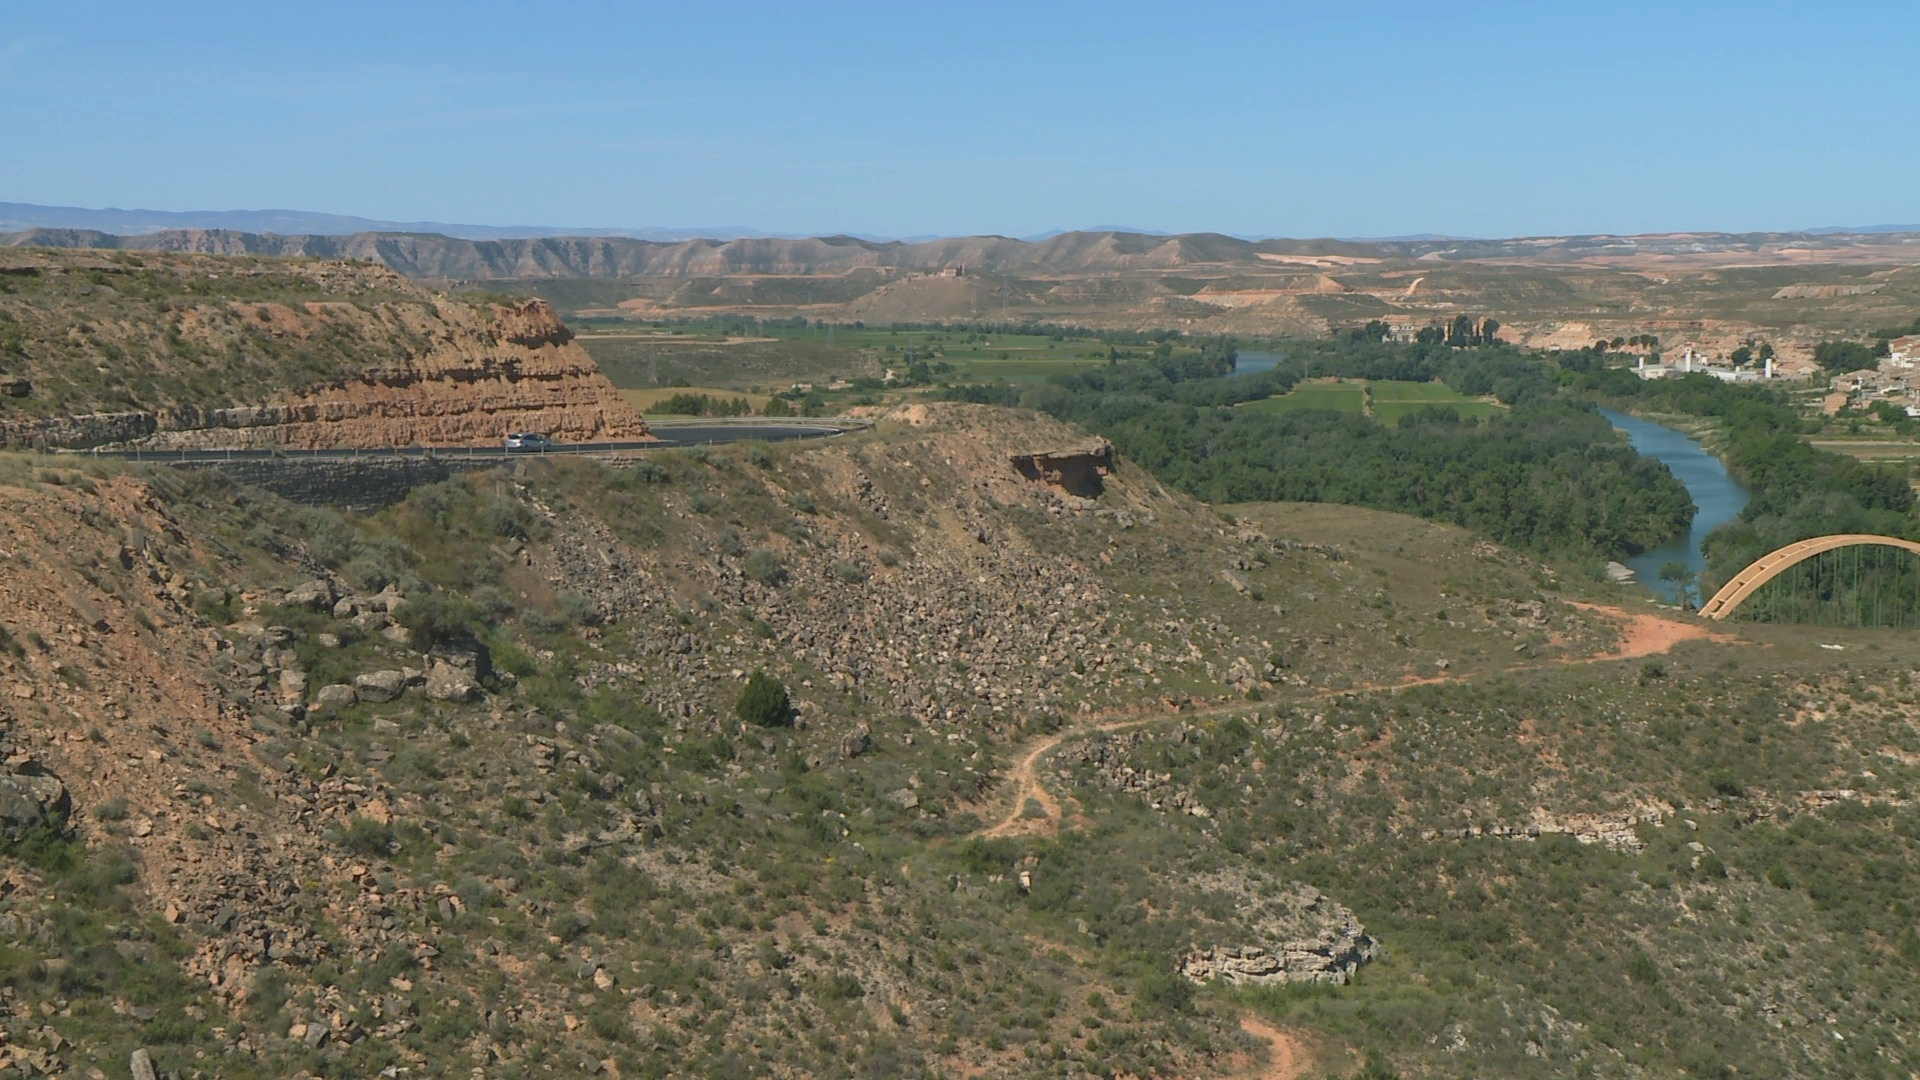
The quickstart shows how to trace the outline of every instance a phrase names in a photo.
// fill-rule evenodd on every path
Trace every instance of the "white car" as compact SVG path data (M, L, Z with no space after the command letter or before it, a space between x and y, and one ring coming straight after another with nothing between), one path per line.
M550 448L553 443L544 435L531 432L520 432L507 435L504 441L504 449L509 452L543 452Z

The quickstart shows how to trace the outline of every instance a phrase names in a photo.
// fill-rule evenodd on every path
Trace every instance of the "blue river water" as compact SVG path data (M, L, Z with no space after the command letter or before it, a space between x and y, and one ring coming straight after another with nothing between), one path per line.
M1237 351L1236 365L1232 375L1246 375L1272 370L1283 358L1278 354L1266 351L1241 349Z
M1749 493L1732 478L1725 466L1696 441L1680 431L1607 409L1599 410L1615 427L1624 430L1635 451L1663 462L1688 491L1697 510L1688 535L1623 561L1636 572L1636 580L1671 602L1679 599L1675 588L1657 577L1660 567L1671 561L1679 561L1696 575L1705 565L1700 545L1709 532L1737 516L1749 501Z

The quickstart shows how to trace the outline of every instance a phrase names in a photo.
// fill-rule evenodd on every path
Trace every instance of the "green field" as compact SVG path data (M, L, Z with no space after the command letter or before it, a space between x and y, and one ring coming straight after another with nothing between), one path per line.
M1440 405L1452 407L1463 417L1478 417L1494 415L1504 411L1503 406L1466 397L1439 382L1420 383L1382 380L1369 382L1368 386L1373 416L1382 423L1397 423L1401 417L1426 407Z
M1505 411L1503 406L1467 397L1438 382L1423 383L1381 380L1367 381L1343 381L1336 382L1314 382L1297 385L1289 394L1248 403L1242 407L1275 413L1314 409L1354 413L1367 413L1383 423L1396 423L1402 417L1423 408L1442 405L1452 407L1463 417L1478 417L1492 415Z
M1110 358L1122 361L1146 359L1151 349L1141 346L1112 348L1093 337L1028 333L991 333L967 330L900 330L864 327L773 326L738 319L655 328L603 320L582 320L578 340L619 388L642 388L685 383L736 390L768 389L793 383L878 378L889 368L904 376L910 361L926 361L935 382L1031 382L1107 364ZM1194 346L1174 346L1176 357L1196 351Z
M1365 383L1348 381L1307 383L1296 386L1288 395L1268 398L1248 403L1242 407L1265 412L1278 413L1314 409L1356 413L1365 412Z

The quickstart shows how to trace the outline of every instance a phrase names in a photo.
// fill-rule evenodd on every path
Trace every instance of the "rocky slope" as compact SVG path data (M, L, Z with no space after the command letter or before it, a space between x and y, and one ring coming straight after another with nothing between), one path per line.
M644 422L617 394L550 308L541 302L436 295L381 267L349 263L21 250L0 257L0 370L12 381L9 396L0 397L0 444L78 446L118 443L172 447L277 447L294 448L483 445L513 430L538 430L567 441L646 438Z
M10 513L0 537L0 734L7 760L0 804L15 843L0 896L0 948L24 949L10 1059L57 1072L119 1062L143 1043L168 1069L200 1052L223 1056L225 1075L529 1072L554 1059L650 1076L670 1052L706 1076L737 1055L776 1075L832 1073L844 1059L1032 1076L1021 1047L1041 1038L1072 1062L1218 1073L1239 1043L1232 1011L1129 1003L1148 991L1081 955L1072 931L1045 956L1004 935L1005 905L1053 895L1082 873L1043 835L979 845L966 840L997 807L999 761L1031 733L1092 718L1193 710L1304 680L1385 678L1405 668L1404 648L1363 633L1337 647L1260 640L1273 609L1223 580L1169 590L1174 566L1291 564L1284 578L1329 599L1356 585L1333 554L1286 550L1164 491L1085 436L1037 418L954 405L885 414L877 431L824 445L653 457L622 471L572 460L447 481L370 520L296 509L205 475L14 467L0 482ZM1156 987L1186 953L1153 934L1083 915L1086 932ZM746 728L731 711L745 673L769 671L793 693L794 728ZM1191 946L1244 945L1237 930L1175 905L1185 856L1149 876ZM1335 909L1296 889L1251 928L1275 949L1295 922L1305 943ZM47 939L59 896L101 888L102 920ZM1213 1050L1178 1032L1196 1023L1228 1042ZM128 960L161 964L153 980L130 982ZM1371 955L1347 949L1327 962L1342 974ZM838 1032L828 1050L794 1034L808 1028ZM1004 1018L1033 1024L1009 1050Z
M1234 520L1173 494L1081 432L1011 411L946 405L881 413L876 429L817 444L663 453L618 469L590 461L536 461L434 484L370 517L301 509L207 475L0 461L0 1042L0 1070L122 1076L137 1049L164 1072L229 1076L1229 1076L1258 1067L1243 1009L1297 1033L1324 1072L1358 1065L1443 1076L1887 1075L1915 1065L1899 1034L1917 1013L1906 902L1920 865L1910 792L1920 780L1920 715L1898 635L1846 635L1843 650L1755 630L1766 649L1695 641L1673 655L1571 664L1609 651L1608 617L1564 602L1603 591L1433 523L1343 508L1240 507ZM756 671L791 693L790 723L751 724L734 706Z

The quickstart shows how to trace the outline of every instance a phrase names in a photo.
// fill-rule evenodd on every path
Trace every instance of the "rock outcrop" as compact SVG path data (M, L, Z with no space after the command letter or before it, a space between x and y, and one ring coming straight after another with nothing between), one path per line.
M14 843L40 828L58 831L65 829L71 807L71 800L64 784L56 777L26 764L18 770L0 773L0 837Z
M89 252L44 252L14 268L19 284L0 304L0 313L15 329L19 353L5 376L32 392L0 399L0 446L58 448L125 446L165 449L283 448L298 449L495 446L510 431L537 430L563 442L646 439L647 429L547 303L437 294L380 266L180 256L117 262ZM259 299L210 300L221 291ZM91 327L85 336L68 335L75 324ZM98 378L74 379L78 370L96 370Z
M1179 963L1181 973L1197 984L1218 979L1232 985L1275 985L1295 983L1347 983L1360 965L1376 957L1379 947L1353 913L1306 884L1282 884L1246 875L1221 874L1193 881L1201 891L1228 894L1232 899L1243 937L1240 941L1201 948L1188 953Z
M1065 494L1086 498L1097 498L1102 491L1104 478L1112 472L1113 448L1105 439L1093 439L1084 445L1044 451L1015 453L1010 456L1011 464L1022 476L1048 484Z

